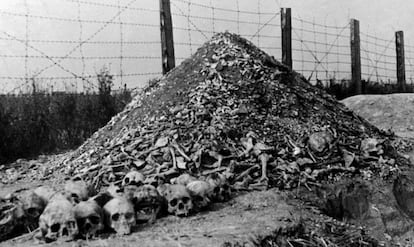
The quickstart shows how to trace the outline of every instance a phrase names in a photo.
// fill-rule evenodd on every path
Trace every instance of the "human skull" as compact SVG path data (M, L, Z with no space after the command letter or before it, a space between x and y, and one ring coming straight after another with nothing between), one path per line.
M18 198L22 205L24 211L25 217L25 223L27 227L32 229L33 230L37 228L37 223L38 225L40 215L42 214L46 206L47 202L45 202L42 198L32 191L26 191L24 192L18 196Z
M191 182L196 180L196 178L186 173L185 173L171 180L172 183L175 184L180 184L186 186L187 186L187 184Z
M144 182L145 178L143 174L137 171L133 170L133 171L128 172L123 179L122 184L122 186L132 185L136 185L139 186L143 184L144 184Z
M33 190L33 194L34 193L41 198L43 202L47 205L49 201L53 196L56 192L54 189L48 186L40 186Z
M167 200L168 208L168 212L177 216L188 216L193 209L193 203L191 197L188 190L185 186L176 184L173 185L169 184L164 184L158 188L157 188L161 195Z
M201 210L209 206L210 202L211 187L210 187L209 183L200 180L196 180L189 183L188 183L186 187L190 193L193 202L196 209Z
M159 193L155 187L151 185L142 185L144 186L137 187L135 191L133 192L131 200L133 202L136 213L137 221L144 221L149 223L153 223L162 211L166 204L164 199Z
M206 180L210 185L212 190L211 194L211 198L213 201L222 202L229 200L231 196L231 187L225 175L223 174L218 173L214 173L214 174L209 175Z
M326 151L330 149L334 139L333 135L328 131L324 130L325 131L321 131L313 133L309 136L308 143L308 147L316 154L322 154Z
M80 235L87 239L95 235L98 231L103 230L104 226L103 220L104 220L103 214L103 210L94 199L89 199L91 200L79 202L74 208L75 217L78 225Z
M62 194L57 194L52 198L42 214L39 219L39 226L43 238L47 243L54 241L58 239L67 240L72 240L77 236L78 232L78 228L75 217L73 204Z
M115 231L118 235L126 235L131 233L132 229L136 223L136 219L133 204L127 199L123 197L115 197L105 204L104 209L106 224Z
M68 181L67 181L64 187L64 192L67 197L73 204L77 204L81 201L86 201L93 193L90 186L84 181L82 180L70 180Z

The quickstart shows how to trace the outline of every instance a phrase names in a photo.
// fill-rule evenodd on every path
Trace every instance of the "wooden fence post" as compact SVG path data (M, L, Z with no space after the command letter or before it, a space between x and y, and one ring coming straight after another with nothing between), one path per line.
M169 71L175 67L174 41L173 40L173 30L170 5L170 0L160 0L160 25L161 41L162 63L162 71L164 75Z
M360 34L359 21L355 19L351 19L351 33L350 37L351 57L351 62L352 80L352 84L357 87L356 88L356 94L362 94L361 75L361 66L360 45Z
M291 8L281 8L281 31L282 39L281 37L282 43L282 63L286 65L290 68L292 69L292 37L291 32L292 34L291 15Z
M406 84L405 65L405 60L404 39L404 35L403 31L398 31L395 33L396 51L397 79L398 91L401 92L405 92L406 88Z

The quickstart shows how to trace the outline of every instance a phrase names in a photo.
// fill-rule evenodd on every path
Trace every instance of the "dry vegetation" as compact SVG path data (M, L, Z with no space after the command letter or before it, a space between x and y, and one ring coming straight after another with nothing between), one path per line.
M43 153L49 153L77 147L99 128L106 124L110 119L114 115L123 109L126 104L131 100L130 92L126 90L116 94L111 93L112 83L112 77L106 70L102 70L98 78L99 88L99 92L87 94L81 94L60 92L56 92L51 94L44 92L33 92L29 94L13 95L0 95L0 163L8 162L18 158L23 158L37 155Z

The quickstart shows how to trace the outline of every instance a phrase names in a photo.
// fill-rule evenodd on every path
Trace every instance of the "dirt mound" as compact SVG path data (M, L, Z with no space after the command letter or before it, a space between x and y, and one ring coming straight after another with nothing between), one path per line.
M414 136L414 94L390 94L388 95L358 95L342 100L345 105L367 120L374 125L382 129L394 131L397 135L409 137L413 138Z
M254 46L251 42L231 33L219 33L197 50L195 54L165 76L138 94L123 112L119 114L62 162L52 167L50 172L68 177L79 176L93 183L97 189L112 183L120 183L127 172L135 169L145 174L147 183L157 184L170 181L183 173L189 173L197 178L217 174L225 176L236 191L264 190L273 187L285 190L286 196L271 195L265 199L252 192L249 207L242 203L240 197L226 203L216 212L228 215L228 221L214 212L194 216L167 227L172 232L179 230L174 240L185 235L180 229L203 229L189 236L188 243L204 237L203 246L290 246L294 243L300 246L376 246L379 241L389 242L411 234L414 224L409 216L414 198L412 185L413 175L408 159L400 155L392 144L396 136L381 131L354 113L323 91L312 86L299 74L290 70ZM153 232L163 232L165 228L156 224L155 228L141 230L138 234L148 234L148 245L155 244ZM255 244L245 245L246 232L242 228L254 228ZM276 202L285 209L276 212L270 210L269 206ZM249 226L237 221L239 216L255 224ZM227 212L232 208L237 209L235 215ZM296 206L283 207L287 201ZM169 218L160 220L169 225ZM251 209L257 210L250 216ZM210 243L208 239L218 240ZM231 242L224 244L226 238ZM261 231L264 236L258 238ZM268 218L261 213L269 214Z

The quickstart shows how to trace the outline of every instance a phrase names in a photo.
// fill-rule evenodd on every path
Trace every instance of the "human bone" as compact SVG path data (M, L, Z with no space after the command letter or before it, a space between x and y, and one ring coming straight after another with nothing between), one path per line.
M131 233L132 227L134 227L136 223L136 219L133 204L129 200L124 197L117 196L119 197L115 197L105 204L104 209L106 224L115 231L118 235L126 235Z
M128 172L123 179L122 184L122 186L132 185L136 185L139 186L143 184L144 184L144 182L145 178L143 174L137 171L133 170L133 171Z
M136 212L137 221L145 221L151 223L153 223L163 210L165 203L164 199L159 193L155 187L151 185L142 185L144 186L137 187L135 191L133 192L132 197L132 201L134 205L134 208Z
M106 190L112 197L121 196L122 196L122 194L123 190L118 186L112 183L111 183L107 189Z
M193 209L193 203L191 197L188 190L184 185L174 184L173 185L169 184L164 184L157 188L161 195L167 200L168 208L168 212L177 216L188 216Z
M185 173L171 180L172 184L180 184L186 186L188 183L196 180L196 178L186 173Z
M58 239L67 240L72 240L77 236L78 232L78 228L75 217L73 204L67 199L65 195L61 194L57 194L51 198L48 204L39 219L39 226L43 238L46 242L50 242L55 241Z
M190 193L193 202L195 207L200 210L205 208L209 206L210 202L211 186L207 182L199 180L197 180L189 183L188 183L186 187Z
M333 136L329 131L325 130L313 133L309 136L308 143L308 147L314 152L318 154L321 154L326 151L330 149L333 141L334 141L334 137Z
M65 194L72 203L75 204L79 203L81 201L86 201L93 193L90 186L84 181L82 180L71 180L67 181L64 187L64 192Z
M380 155L384 153L383 148L383 141L379 140L375 138L366 138L361 141L360 149L362 152L364 156L376 156Z
M0 203L0 241L10 238L10 236L14 235L16 228L21 227L24 223L25 216L23 208L23 205L18 203L12 203L6 200L1 200Z
M40 216L43 212L47 204L47 202L43 200L40 196L35 193L33 192L35 191L28 190L18 196L18 198L22 205L24 212L26 220L26 224L29 228L33 228L33 229L37 228L38 221Z
M211 195L211 200L219 202L227 201L231 196L231 187L225 175L220 173L215 173L210 175L209 175L206 180L210 185L212 190Z
M91 199L86 201L82 201L75 206L74 209L75 216L78 226L80 235L87 238L87 239L95 235L98 231L103 230L104 226L104 219L103 210L98 204L95 200Z
M57 191L48 186L40 186L33 190L33 194L34 193L40 197L44 202L46 204L48 204L49 201L53 196L56 192Z

